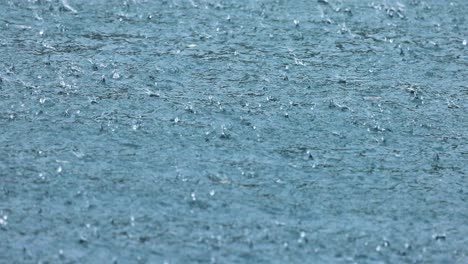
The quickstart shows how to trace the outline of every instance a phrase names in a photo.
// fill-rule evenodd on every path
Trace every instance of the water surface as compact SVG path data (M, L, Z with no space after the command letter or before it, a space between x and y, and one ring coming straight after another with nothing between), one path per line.
M52 0L4 1L0 1L0 263L448 263L468 263L468 165L468 102L468 1L410 0L363 1L313 0L255 0L232 1L217 0L117 1Z

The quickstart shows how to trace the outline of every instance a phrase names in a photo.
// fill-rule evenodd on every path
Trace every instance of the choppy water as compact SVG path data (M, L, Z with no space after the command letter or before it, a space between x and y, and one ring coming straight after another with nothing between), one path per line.
M435 263L468 263L468 132L468 20L468 1L410 0L392 1L285 0L231 1L218 0L116 1L0 0L0 263Z

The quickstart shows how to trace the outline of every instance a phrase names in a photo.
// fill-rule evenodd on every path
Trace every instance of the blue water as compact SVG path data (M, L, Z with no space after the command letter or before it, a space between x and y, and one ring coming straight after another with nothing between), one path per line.
M167 0L155 1L133 0L42 0L14 1L0 0L0 263L468 263L468 128L468 1L408 0L393 1L283 0Z

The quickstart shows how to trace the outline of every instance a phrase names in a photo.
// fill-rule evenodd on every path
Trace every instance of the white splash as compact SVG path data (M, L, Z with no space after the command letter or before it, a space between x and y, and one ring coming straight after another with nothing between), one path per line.
M71 12L75 14L78 13L76 9L71 6L70 5L68 2L68 0L61 0L61 2L64 8Z

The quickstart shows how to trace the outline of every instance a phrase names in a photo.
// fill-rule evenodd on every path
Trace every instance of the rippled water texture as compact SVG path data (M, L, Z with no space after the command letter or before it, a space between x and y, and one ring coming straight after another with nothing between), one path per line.
M0 0L0 263L468 263L468 113L468 1L464 0L376 0L248 0L238 1L216 0L67 0Z

